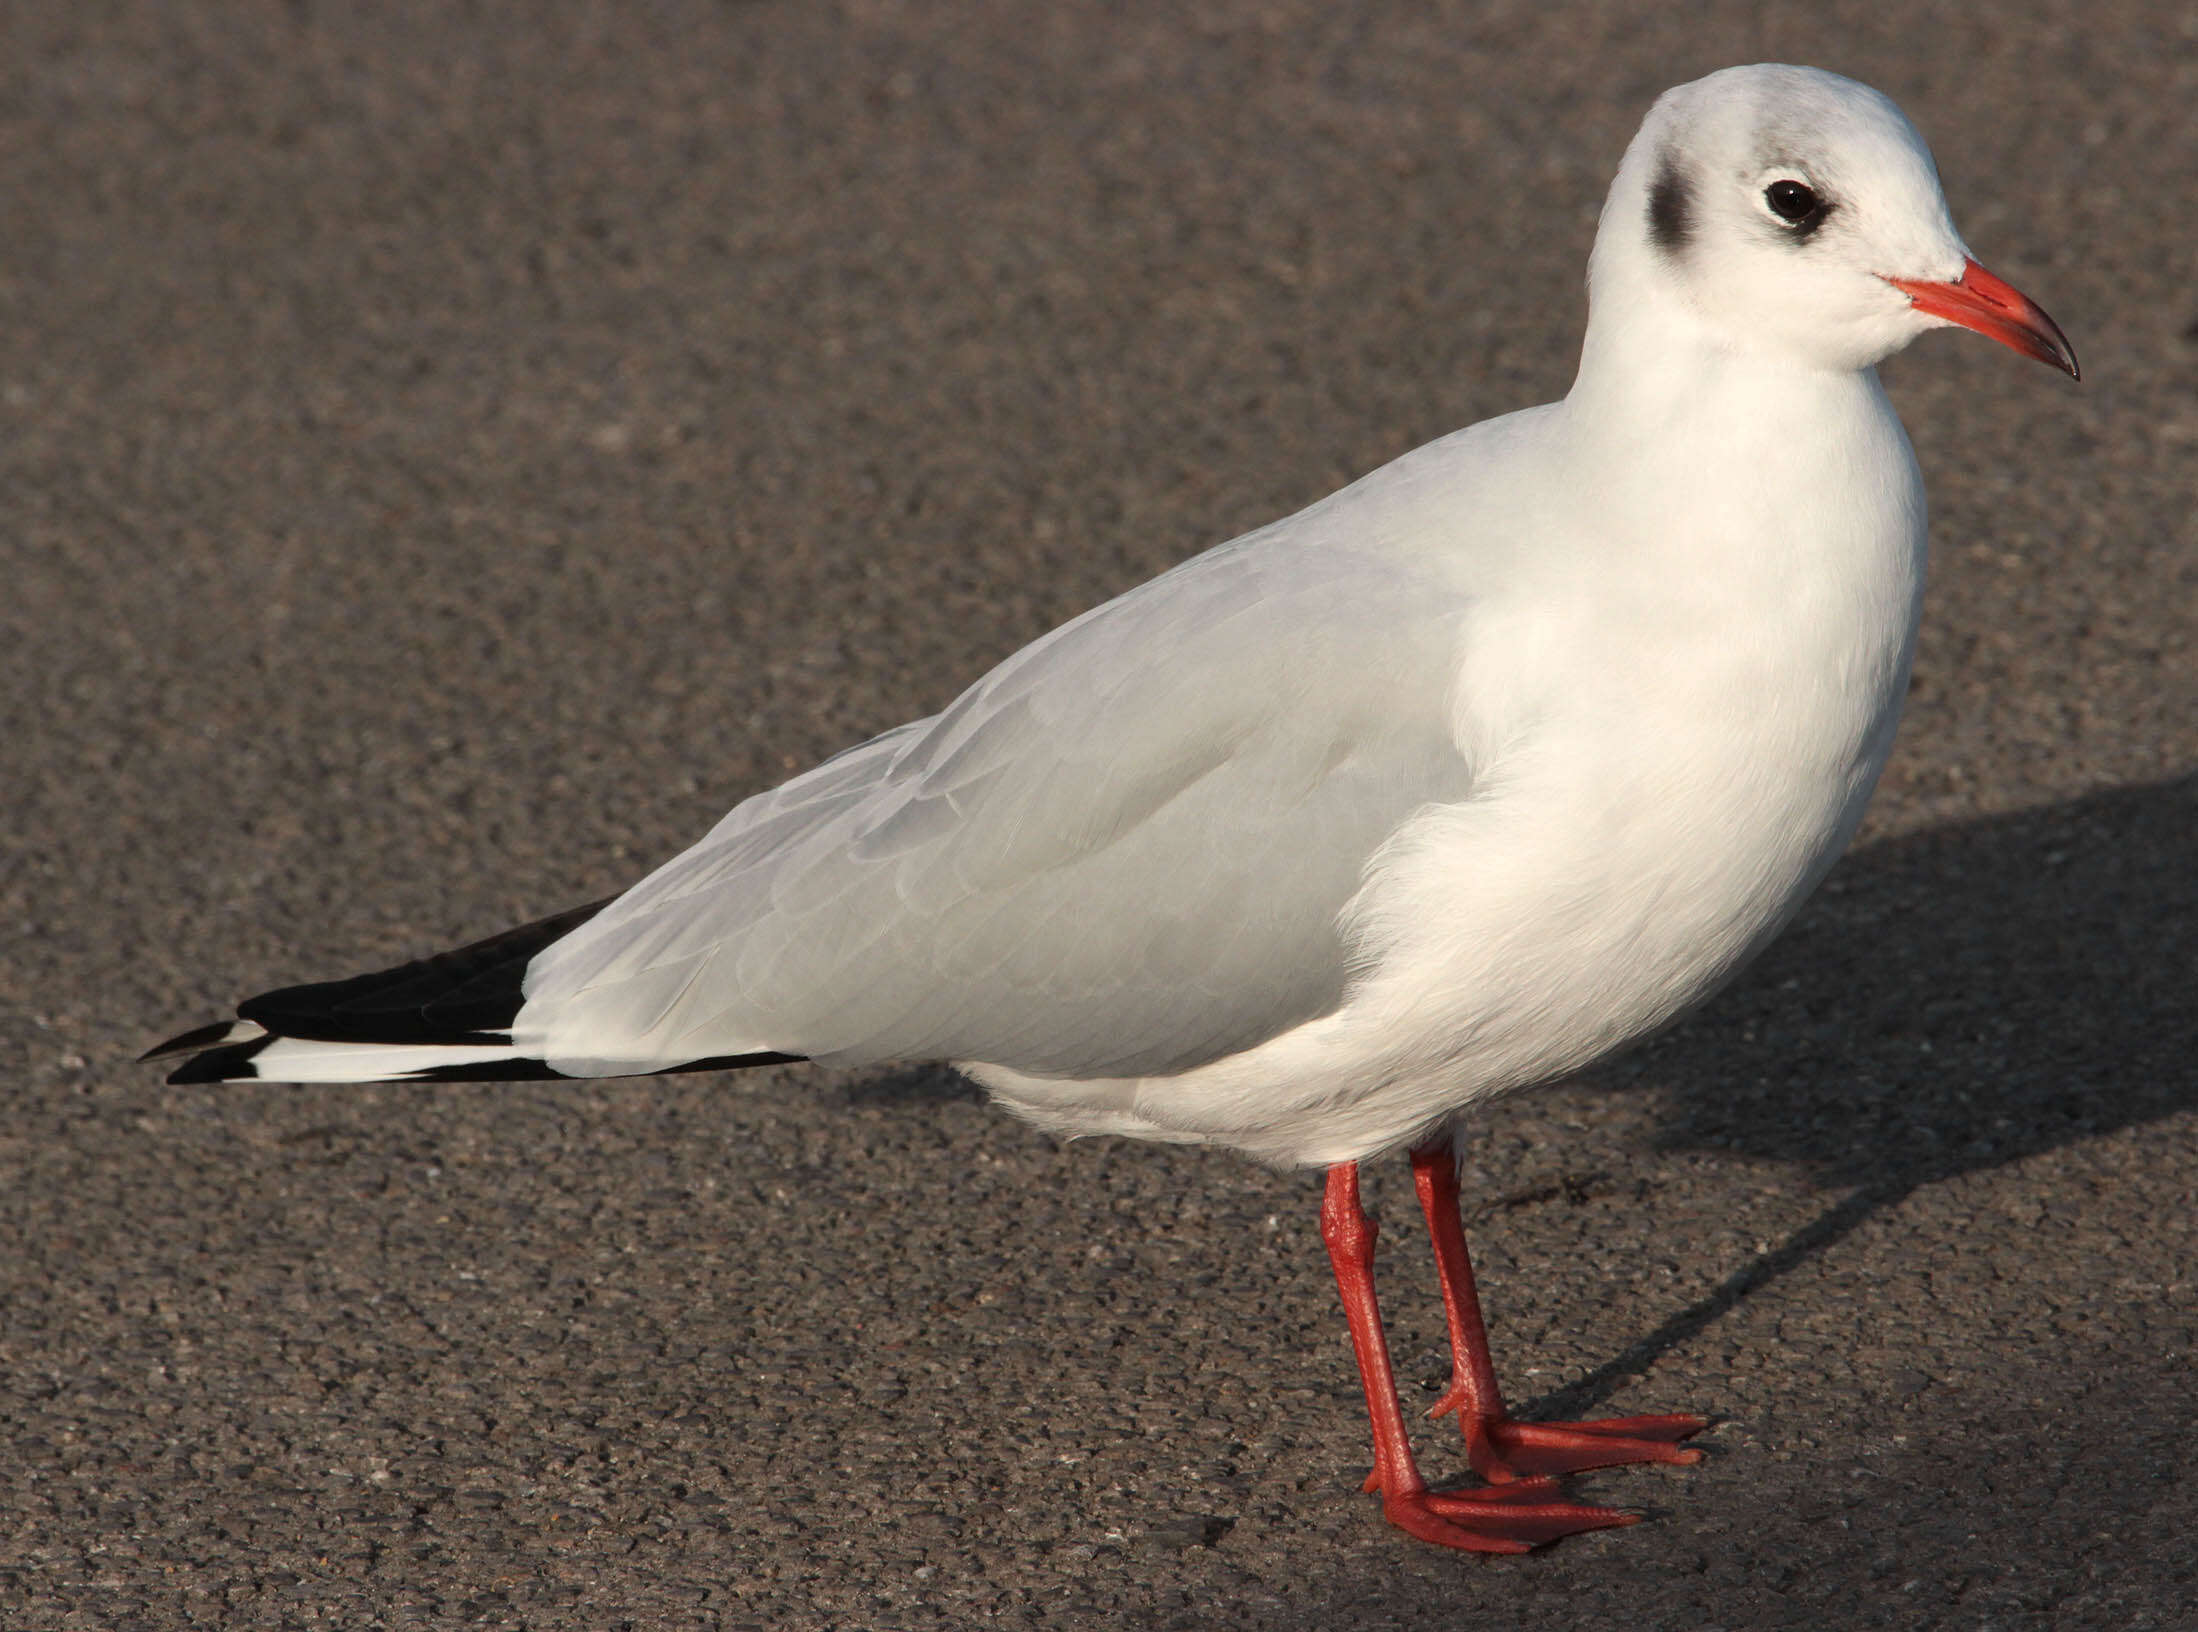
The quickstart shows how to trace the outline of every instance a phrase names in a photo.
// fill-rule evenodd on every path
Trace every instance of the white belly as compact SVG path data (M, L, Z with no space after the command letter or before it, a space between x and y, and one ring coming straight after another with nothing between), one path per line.
M971 1067L1008 1107L1064 1134L1103 1132L1229 1145L1266 1160L1309 1165L1368 1158L1416 1140L1482 1098L1567 1074L1651 1032L1716 991L1784 925L1850 838L1890 746L1897 689L1835 729L1797 734L1773 710L1758 717L1763 728L1726 738L1721 754L1583 756L1582 745L1554 737L1517 757L1488 797L1425 812L1402 832L1359 902L1353 925L1372 964L1339 1010L1247 1052L1176 1077L1066 1084Z
M1612 541L1592 517L1542 518L1541 555L1489 553L1475 565L1488 576L1462 637L1456 707L1460 750L1475 769L1472 799L1421 811L1375 859L1343 925L1362 971L1337 1010L1244 1052L1174 1077L1068 1083L968 1065L1008 1107L1052 1129L1226 1144L1271 1161L1314 1165L1370 1157L1423 1137L1479 1099L1569 1073L1652 1031L1717 990L1787 921L1848 841L1888 755L1908 677L1925 563L1921 489L1897 423L1867 381L1851 438L1786 449L1785 497L1819 483L1823 502L1765 509L1739 475L1704 488L1724 495L1691 525L1642 500L1617 510L1658 519L1652 537ZM1857 464L1881 478L1856 484Z

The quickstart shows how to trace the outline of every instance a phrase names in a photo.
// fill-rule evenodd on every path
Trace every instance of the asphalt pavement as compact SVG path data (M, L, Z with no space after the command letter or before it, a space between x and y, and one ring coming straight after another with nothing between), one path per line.
M0 887L0 1625L11 1628L1265 1628L2190 1628L2198 1625L2198 218L2198 10L2189 5L1056 4L204 5L11 6L0 23L0 759L9 816ZM1856 851L1754 973L1682 1029L1583 1081L1502 1104L1478 1128L1467 1169L1499 1366L1530 1412L1701 1410L1707 1461L1575 1481L1651 1518L1510 1562L1445 1554L1391 1532L1359 1489L1369 1445L1307 1176L1198 1151L1039 1137L940 1070L774 1070L599 1084L168 1088L136 1052L260 989L388 964L613 891L751 792L868 733L931 710L1016 646L1100 599L1455 426L1562 393L1573 369L1595 212L1623 145L1657 91L1732 61L1813 62L1885 88L1929 137L1971 247L2059 319L2084 358L2081 386L1970 335L1933 335L1886 369L1932 490L1934 583L1904 738ZM1401 1165L1375 1176L1391 1329L1409 1395L1442 1371L1441 1320ZM1463 1472L1447 1428L1426 1426L1429 1470Z

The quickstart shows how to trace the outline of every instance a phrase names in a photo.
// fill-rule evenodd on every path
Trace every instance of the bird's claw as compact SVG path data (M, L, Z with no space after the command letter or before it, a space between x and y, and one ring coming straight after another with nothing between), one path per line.
M1509 1418L1466 1413L1460 1389L1453 1387L1429 1412L1430 1418L1457 1412L1467 1443L1469 1461L1476 1472L1493 1483L1509 1483L1533 1476L1560 1475L1601 1468L1642 1463L1686 1465L1701 1461L1702 1451L1676 1443L1708 1427L1707 1419L1689 1414L1654 1415L1563 1423L1524 1422Z
M1465 1492L1418 1491L1384 1496L1383 1509L1387 1521L1421 1540L1462 1550L1486 1553L1517 1554L1573 1534L1634 1524L1640 1516L1631 1512L1551 1499L1557 1491L1554 1479L1527 1479L1503 1486Z

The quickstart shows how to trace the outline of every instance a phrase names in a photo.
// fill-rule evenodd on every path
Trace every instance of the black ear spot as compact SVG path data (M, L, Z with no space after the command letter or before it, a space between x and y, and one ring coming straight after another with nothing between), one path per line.
M1691 186L1669 154L1662 158L1657 176L1649 191L1648 208L1648 227L1652 242L1667 254L1676 255L1683 251L1693 232Z

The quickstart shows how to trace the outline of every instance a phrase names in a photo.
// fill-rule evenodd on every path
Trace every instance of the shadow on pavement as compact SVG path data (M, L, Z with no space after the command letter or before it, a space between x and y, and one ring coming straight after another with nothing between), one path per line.
M2184 1471L2198 1408L2180 1361L2080 1343L2043 1347L2014 1361L1990 1400L1937 1392L1887 1406L1880 1428L1903 1435L1903 1446L1860 1464L1846 1455L1733 1467L1723 1501L1706 1501L1707 1467L1660 1491L1615 1477L1597 1494L1650 1508L1653 1527L1571 1540L1522 1560L1418 1559L1368 1515L1366 1553L1385 1567L1329 1581L1274 1624L1273 1632L1405 1632L1467 1625L1759 1629L1787 1632L1976 1632L2058 1632L2189 1627L2198 1594L2193 1488ZM2052 1400L2051 1408L2013 1417L1995 1411L2007 1398Z
M1749 1297L1924 1189L2198 1107L2198 775L1877 843L1847 859L1806 913L1740 985L1687 1024L1589 1080L1613 1091L1654 1082L1669 1106L1658 1144L1795 1165L1844 1195L1578 1383L1519 1404L1528 1418L1586 1416ZM2194 1335L2180 1287L2131 1288L2117 1315L2096 1320L2128 1266L2102 1260L2057 1264L2035 1284L2050 1291L2091 1284L2099 1300L2036 1310L2032 1327L1943 1333L1981 1357L1964 1387L1916 1378L1916 1392L1808 1402L1809 1380L1794 1379L1796 1419L1833 1425L1821 1442L1716 1457L1664 1489L1634 1471L1583 1485L1588 1497L1646 1506L1658 1532L1578 1538L1519 1562L1415 1557L1367 1519L1367 1569L1326 1581L1277 1627L1425 1628L1462 1624L1475 1610L1533 1624L1839 1629L1997 1628L2001 1632L2198 1625L2198 1486L2188 1470L2198 1411L2189 1370ZM2190 1218L2126 1219L2136 1201L2083 1195L2070 1208L2121 1215L2138 1232L2188 1233ZM2033 1250L2020 1241L1960 1250L1979 1275L1992 1276L1994 1252ZM2067 1251L2066 1237L2048 1237L2035 1250Z
M1525 1409L1529 1415L1565 1416L1592 1409L1745 1298L1923 1186L2198 1106L2198 775L1879 843L1846 860L1800 919L1733 992L1609 1076L1651 1074L1676 1097L1661 1144L1800 1164L1828 1187L1853 1187L1845 1197L1594 1373Z

